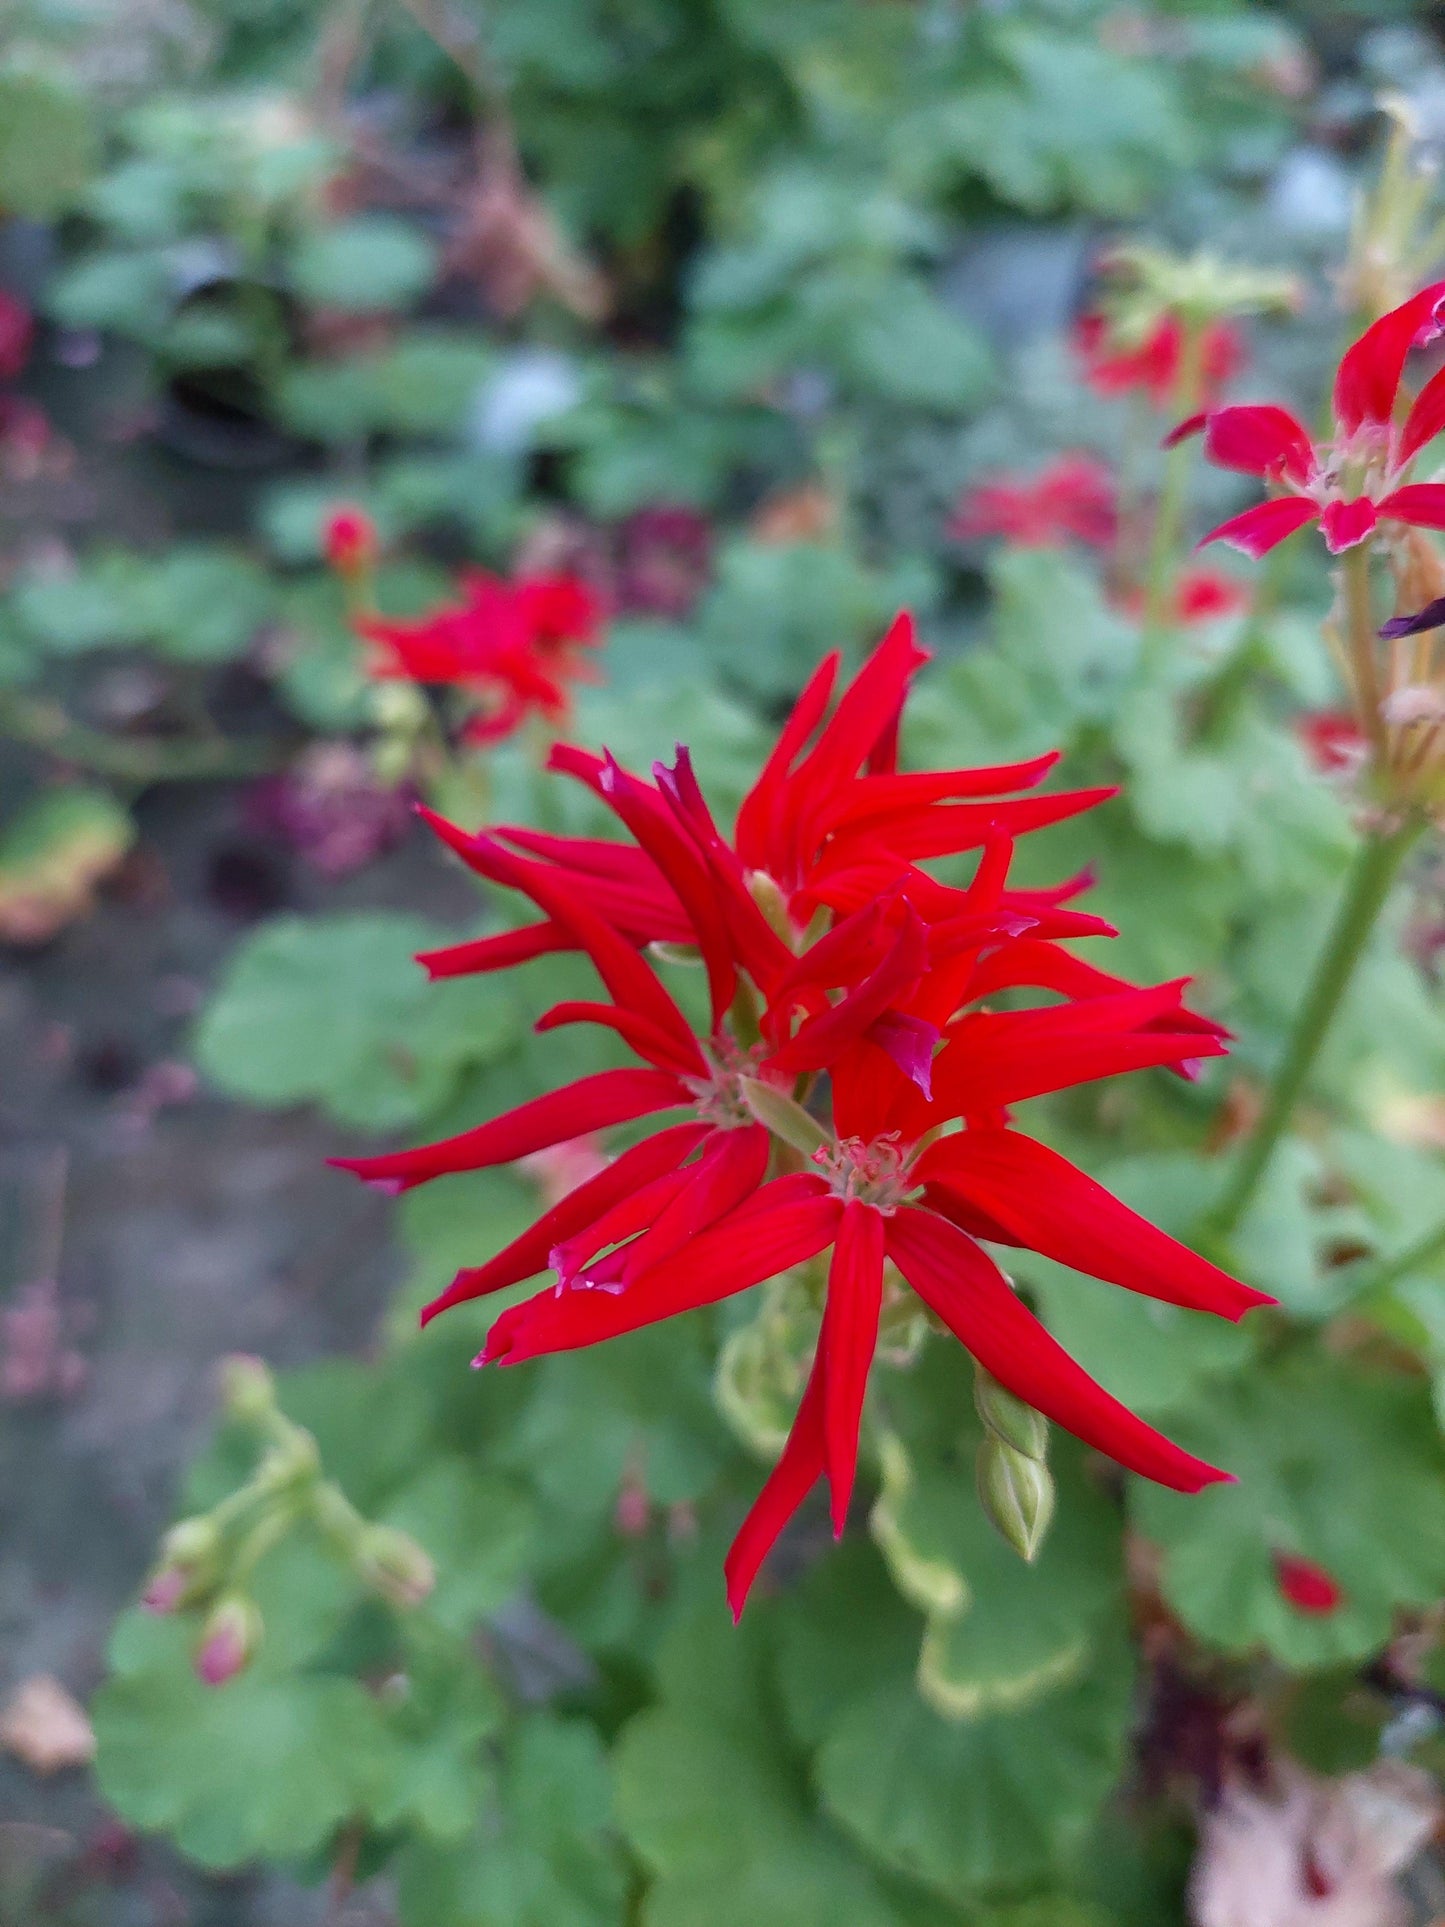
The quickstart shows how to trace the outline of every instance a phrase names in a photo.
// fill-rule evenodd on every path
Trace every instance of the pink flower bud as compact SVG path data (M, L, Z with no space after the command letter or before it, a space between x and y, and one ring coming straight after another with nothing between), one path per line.
M207 1620L194 1660L194 1670L203 1683L214 1687L224 1684L244 1670L259 1645L263 1631L260 1613L251 1601L234 1595L219 1602Z
M370 567L377 553L378 537L374 523L364 511L353 505L340 505L329 514L324 531L324 552L328 564L342 576L356 576Z

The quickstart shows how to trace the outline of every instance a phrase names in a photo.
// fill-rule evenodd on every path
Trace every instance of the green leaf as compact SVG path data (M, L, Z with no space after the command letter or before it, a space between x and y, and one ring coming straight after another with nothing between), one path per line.
M97 144L95 120L85 96L60 72L18 53L0 64L0 209L33 220L50 220L65 212L84 187L94 161Z
M1301 1355L1226 1390L1216 1390L1171 1427L1183 1445L1235 1473L1238 1482L1186 1497L1138 1482L1131 1491L1131 1509L1140 1529L1162 1545L1165 1597L1194 1633L1231 1653L1263 1647L1288 1666L1314 1668L1363 1658L1386 1642L1396 1608L1427 1605L1445 1589L1445 1514L1438 1501L1445 1460L1423 1389L1416 1383L1378 1379L1317 1356ZM1291 1605L1278 1588L1274 1555L1298 1556L1324 1567L1343 1591L1342 1603L1331 1613L1308 1614Z
M815 1811L785 1751L767 1678L762 1615L752 1613L736 1631L730 1625L719 1586L710 1606L697 1608L673 1625L660 1658L661 1704L628 1724L614 1758L618 1811L627 1836L653 1876L640 1919L648 1927L837 1927L901 1927L897 1916L864 1859Z
M244 652L272 611L272 591L264 570L243 552L220 544L184 543L155 558L116 548L98 549L64 574L30 574L16 589L14 608L19 620L46 649L59 654L80 653L104 647L147 645L179 661L223 661Z
M535 1713L522 1721L508 1743L498 1782L494 1814L464 1842L446 1849L418 1841L407 1843L397 1862L401 1917L407 1927L620 1927L626 1916L627 1872L611 1830L611 1792L597 1737L588 1726Z
M1116 1619L1109 1620L1081 1675L1026 1707L963 1720L941 1718L919 1695L913 1677L916 1621L889 1585L881 1563L861 1546L825 1558L786 1605L779 1671L788 1716L801 1737L819 1743L813 1777L825 1808L874 1860L954 1901L1000 1886L1016 1889L1049 1876L1090 1827L1123 1765L1132 1704L1129 1654ZM1016 1595L997 1594L991 1606L983 1594L957 1623L961 1635L972 1619L996 1651L1011 1635L983 1618L1018 1610ZM960 1476L958 1502L975 1503Z
M406 1486L381 1515L382 1522L399 1528L417 1540L436 1564L437 1584L427 1603L427 1612L450 1629L462 1632L505 1603L518 1589L533 1554L536 1523L532 1504L513 1482L480 1471L460 1457L437 1457Z
M1020 1712L1000 1712L970 1721L945 1720L923 1702L909 1679L875 1687L837 1717L820 1748L814 1772L825 1807L869 1854L902 1875L922 1881L945 1897L962 1899L977 1889L1034 1880L1052 1871L1093 1820L1123 1769L1132 1704L1130 1657L1121 1631L1100 1646L1080 1681Z
M405 307L420 297L431 284L438 266L435 247L415 226L393 216L374 214L347 219L305 234L297 243L290 261L292 281L304 298L316 304L362 313Z
M445 934L409 916L377 912L311 919L283 918L266 925L236 952L196 1031L196 1054L204 1073L223 1088L254 1103L277 1105L319 1101L339 1123L380 1131L410 1126L448 1101L465 1066L494 1058L511 1046L517 1027L515 1008L506 992L482 978L430 985L412 959L415 951L443 942Z
M267 1630L252 1667L222 1688L206 1687L194 1676L189 1657L196 1628L184 1620L131 1611L118 1622L111 1645L112 1675L91 1704L98 1742L97 1774L106 1798L132 1825L168 1832L187 1855L207 1868L232 1868L258 1857L288 1860L311 1854L376 1794L385 1735L379 1705L356 1680L295 1670L316 1655L357 1602L357 1584L308 1539L297 1535L268 1556L256 1570L255 1592Z

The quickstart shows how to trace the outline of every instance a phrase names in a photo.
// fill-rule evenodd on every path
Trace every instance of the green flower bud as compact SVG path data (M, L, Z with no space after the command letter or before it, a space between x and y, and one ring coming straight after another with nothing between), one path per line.
M360 1579L394 1606L405 1610L420 1605L433 1590L436 1578L434 1563L420 1545L407 1534L387 1526L368 1524L358 1536L353 1556L353 1567Z
M1031 1459L1042 1462L1046 1458L1048 1441L1048 1423L1044 1416L1008 1390L981 1367L976 1365L974 1391L976 1409L986 1429L1000 1441Z
M275 1387L270 1371L260 1358L237 1354L223 1360L220 1369L221 1396L228 1416L243 1423L263 1424L275 1412Z
M223 1536L211 1517L202 1515L181 1521L167 1532L160 1544L158 1562L141 1596L141 1603L150 1611L163 1615L199 1602L218 1578Z
M799 1105L782 1091L758 1079L743 1076L738 1081L743 1099L752 1115L774 1135L808 1157L831 1141L828 1132Z
M1046 1466L991 1435L980 1445L977 1461L977 1484L980 1501L986 1514L1005 1540L1027 1562L1032 1562L1041 1547L1054 1511L1055 1487Z

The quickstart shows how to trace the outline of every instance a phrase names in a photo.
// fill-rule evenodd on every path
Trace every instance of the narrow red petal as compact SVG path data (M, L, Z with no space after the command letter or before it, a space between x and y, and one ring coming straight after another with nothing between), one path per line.
M667 1127L625 1151L592 1178L579 1185L485 1264L460 1270L446 1290L424 1308L419 1318L423 1327L442 1311L520 1282L547 1269L552 1248L579 1233L618 1202L661 1175L678 1168L712 1128L701 1121Z
M643 1239L630 1248L623 1275L624 1284L666 1260L758 1191L765 1181L771 1149L770 1135L760 1124L716 1132L696 1166L687 1168L688 1184L656 1220Z
M1373 324L1346 352L1339 365L1334 390L1334 410L1340 426L1348 435L1367 421L1384 427L1391 422L1405 362L1420 335L1430 330L1445 293L1445 282L1437 282L1404 302Z
M778 860L772 846L781 796L793 763L826 713L841 662L840 654L832 652L821 661L796 701L761 772L740 806L736 823L735 843L739 856L748 867L772 871Z
M1007 1388L1074 1435L1136 1473L1177 1490L1191 1492L1232 1477L1170 1442L1111 1396L1072 1359L1018 1299L997 1267L969 1237L934 1213L912 1206L901 1209L887 1224L886 1249L913 1288L980 1364Z
M825 1460L823 1417L823 1355L821 1341L797 1413L782 1452L739 1529L724 1564L728 1603L736 1623L740 1618L752 1586L776 1540L824 1472Z
M1231 1277L1141 1217L1059 1154L1017 1131L966 1131L938 1141L919 1162L913 1174L924 1184L938 1183L960 1194L1010 1232L1012 1240L1067 1265L1155 1299L1237 1320L1254 1307L1276 1301Z
M844 1206L830 1267L820 1350L824 1365L825 1448L835 1537L842 1537L855 1476L861 1420L869 1373L876 1348L882 1297L884 1250L884 1218L874 1207L851 1200Z
M1319 516L1319 510L1313 502L1303 497L1288 496L1265 501L1217 526L1200 540L1199 548L1220 540L1257 560Z
M1379 516L1402 521L1411 525L1435 529L1445 529L1445 484L1437 483L1407 484L1383 499L1379 505Z
M1403 426L1395 462L1403 468L1424 447L1445 429L1445 369L1440 369L1427 381L1414 402Z
M575 1023L590 1023L613 1030L636 1054L660 1068L676 1071L682 1075L696 1075L700 1068L696 1050L681 1051L675 1038L645 1017L611 1004L569 999L551 1007L534 1022L533 1030L543 1033Z
M651 1069L618 1069L597 1073L533 1100L472 1129L436 1143L406 1151L359 1158L335 1158L329 1163L397 1193L442 1175L496 1166L592 1131L600 1130L652 1113L692 1103L692 1095L674 1075Z
M1286 409L1270 405L1226 407L1208 415L1204 446L1207 457L1217 465L1269 479L1285 478L1304 484L1315 467L1313 447L1308 430Z
M832 1241L841 1208L820 1179L804 1175L776 1179L664 1262L645 1271L617 1293L583 1289L547 1290L503 1312L492 1328L479 1363L515 1363L541 1355L589 1346L743 1291L815 1256Z
M549 919L465 942L417 953L415 960L423 966L433 981L467 975L508 969L541 955L575 949L577 945L574 936Z

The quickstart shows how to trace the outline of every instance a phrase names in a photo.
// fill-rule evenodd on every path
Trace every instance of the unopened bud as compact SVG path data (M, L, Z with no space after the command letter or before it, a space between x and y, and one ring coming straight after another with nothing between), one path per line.
M737 1079L741 1095L751 1114L773 1134L805 1155L810 1156L831 1142L828 1132L799 1105L785 1093L759 1079L744 1076Z
M974 1392L976 1409L987 1430L1003 1443L1012 1447L1026 1457L1041 1462L1046 1458L1048 1442L1048 1423L1044 1416L1007 1389L981 1367L976 1366Z
M407 1534L383 1525L367 1525L357 1536L353 1558L354 1569L362 1581L396 1607L407 1610L421 1604L433 1590L436 1577L434 1563L420 1545Z
M249 1598L234 1594L220 1600L207 1618L194 1658L194 1670L202 1682L210 1686L221 1686L243 1671L260 1645L264 1629L259 1610Z
M344 504L332 509L323 529L323 548L328 565L344 576L357 576L365 573L375 559L379 541L375 525L365 511L354 505Z
M223 1360L220 1369L222 1399L229 1416L238 1421L255 1424L267 1419L275 1411L275 1387L270 1371L263 1361L250 1355L236 1354Z
M374 721L382 730L404 736L413 736L425 726L429 712L426 697L413 684L399 680L390 680L373 685L371 692L371 708Z
M1054 1511L1055 1488L1045 1464L1020 1452L991 1435L980 1445L977 1461L977 1490L985 1513L1004 1538L1026 1562L1032 1562L1041 1547Z
M787 898L778 882L766 871L752 870L747 873L746 884L750 895L770 927L790 949L797 949L798 933L790 913Z
M165 1615L197 1600L214 1580L222 1541L221 1532L210 1518L201 1516L179 1522L163 1538L159 1551L159 1561L142 1594L141 1603L149 1611Z

